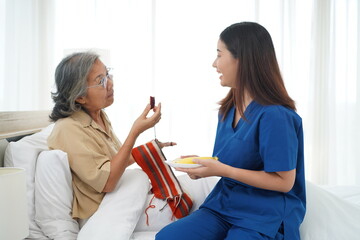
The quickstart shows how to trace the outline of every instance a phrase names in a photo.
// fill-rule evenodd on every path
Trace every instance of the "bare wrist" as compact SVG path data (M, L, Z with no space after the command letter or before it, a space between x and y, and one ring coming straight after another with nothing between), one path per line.
M128 136L136 139L141 133L141 132L134 129L131 129Z
M220 174L219 175L223 177L232 178L232 175L233 167L229 166L230 165L223 164L223 165L219 170Z

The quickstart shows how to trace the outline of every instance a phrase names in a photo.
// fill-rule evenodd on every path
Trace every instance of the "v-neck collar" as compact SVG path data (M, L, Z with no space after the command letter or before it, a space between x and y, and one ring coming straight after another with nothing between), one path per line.
M242 119L241 117L238 122L237 122L235 127L233 127L234 123L234 121L236 114L236 108L234 105L231 110L230 120L229 123L230 121L230 126L233 132L235 133L239 127L240 123L241 125Z
M244 122L243 118L240 118L235 127L233 127L233 124L236 112L236 109L235 104L230 111L229 113L230 121L230 126L233 132L235 133L240 127L243 123ZM244 113L245 115L250 111L251 107L251 105L255 102L252 100L248 105L245 110Z

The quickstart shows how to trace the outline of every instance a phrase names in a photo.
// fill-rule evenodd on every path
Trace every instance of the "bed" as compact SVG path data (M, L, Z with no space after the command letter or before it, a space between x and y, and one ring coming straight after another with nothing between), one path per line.
M175 221L170 210L163 201L152 197L150 183L140 168L135 166L127 170L117 186L115 191L106 195L97 212L86 221L78 222L70 217L72 200L71 177L66 153L58 150L47 150L46 139L51 132L53 124L48 121L48 111L32 111L30 112L0 112L0 167L21 167L26 169L27 179L28 215L30 224L29 229L30 234L27 239L87 239L121 239L144 240L153 239L157 231L170 222ZM307 181L307 211L304 221L301 226L301 240L351 240L360 239L360 186L319 186ZM192 211L196 210L219 179L215 177L193 181L185 175L178 175L179 181L186 192L192 197L194 204ZM126 181L132 184L122 184Z

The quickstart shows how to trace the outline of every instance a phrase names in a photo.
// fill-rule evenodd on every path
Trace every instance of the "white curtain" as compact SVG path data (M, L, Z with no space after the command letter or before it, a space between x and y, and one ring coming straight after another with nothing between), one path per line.
M49 109L51 106L49 90L53 74L52 72L53 52L53 36L54 22L52 19L54 13L53 8L53 1L35 0L30 1L24 0L0 0L0 67L0 110L4 111Z
M164 153L170 159L186 154L211 155L217 122L217 103L229 90L220 86L217 73L211 66L216 54L216 45L220 32L230 24L242 21L256 21L266 27L272 36L287 89L297 103L298 111L304 122L306 165L306 175L309 180L322 184L360 184L359 144L360 130L356 120L360 118L360 49L360 26L358 17L360 6L357 0L195 0L130 0L38 0L34 1L20 0L0 0L0 78L1 95L0 110L23 110L51 108L50 92L53 86L53 75L56 65L66 53L84 49L92 49L100 53L105 64L114 68L115 80L115 103L107 109L119 138L124 140L133 122L143 110L151 95L156 97L157 102L162 102L162 120L156 127L157 138L164 141L170 140L178 143L177 147L167 148ZM139 144L154 138L154 129L145 132L138 140Z
M343 1L339 0L335 1L321 0L315 2L313 14L313 20L310 62L311 62L309 92L310 92L306 123L308 168L309 177L316 182L324 184L360 184L360 177L359 173L360 167L360 128L358 123L360 118L360 28L359 20L360 6L359 1L353 0Z

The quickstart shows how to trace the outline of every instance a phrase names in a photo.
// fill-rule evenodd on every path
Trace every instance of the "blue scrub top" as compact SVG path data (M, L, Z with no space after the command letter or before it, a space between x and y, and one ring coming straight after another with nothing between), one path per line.
M287 193L260 189L226 177L222 177L200 208L209 208L214 211L227 221L237 226L254 230L273 238L281 227L284 234L284 239L300 239L299 227L304 217L306 204L304 168L303 133L301 117L294 111L282 106L274 105L264 106L252 101L245 110L246 121L241 118L236 127L231 127L235 114L235 107L231 109L223 122L220 114L213 154L218 157L219 161L237 168L259 171L271 172L288 171L296 168L296 176L295 183L291 191Z

